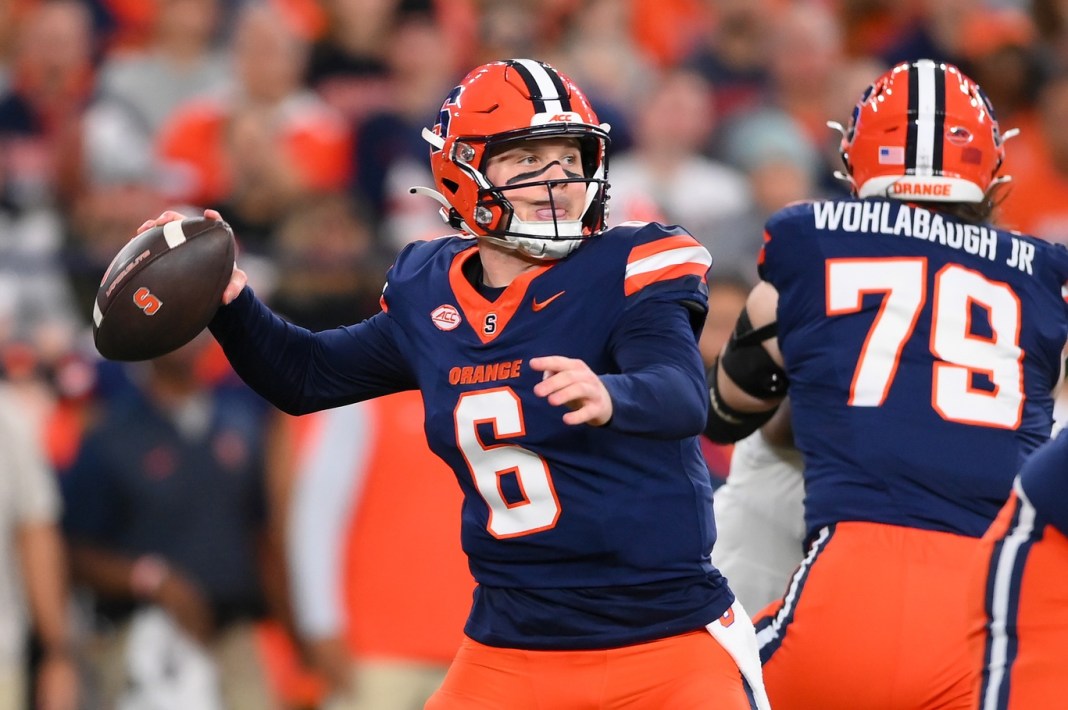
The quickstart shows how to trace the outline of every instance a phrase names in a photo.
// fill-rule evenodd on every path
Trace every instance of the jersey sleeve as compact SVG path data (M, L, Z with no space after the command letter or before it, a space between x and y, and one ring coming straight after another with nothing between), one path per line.
M788 267L797 261L791 259L788 250L795 250L799 248L797 235L801 233L799 226L803 219L811 219L813 207L811 202L800 202L782 209L773 214L765 224L762 247L758 255L758 273L761 279L775 285Z
M707 310L707 276L713 260L707 249L681 227L649 223L636 228L630 235L632 242L627 257L623 287L628 309L647 300L676 301L685 306L690 314L690 325L695 335L699 335Z
M650 299L642 302L632 309L612 335L609 346L621 373L601 375L601 379L612 398L613 414L609 425L613 430L654 438L679 438L696 435L702 431L707 417L708 399L704 373L696 338L689 332L691 313L680 303Z
M1056 438L1045 444L1030 455L1020 473L1020 485L1042 520L1047 523L1051 524L1063 534L1068 536L1068 478L1068 429L1062 429Z
M416 387L415 377L398 342L395 323L388 313L382 312L358 324L315 333L286 321L272 312L247 287L232 303L220 309L209 326L238 375L254 390L281 410L296 415L338 406Z

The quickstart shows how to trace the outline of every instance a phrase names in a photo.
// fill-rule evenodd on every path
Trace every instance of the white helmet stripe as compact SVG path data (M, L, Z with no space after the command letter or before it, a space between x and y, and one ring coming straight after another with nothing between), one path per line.
M549 74L544 65L539 62L528 59L515 59L514 63L523 67L536 84L540 96L536 97L544 106L544 113L560 113L570 110L570 105L565 109L562 99L567 97L562 97L557 84Z
M935 160L935 147L936 137L936 125L937 101L937 96L935 75L936 65L932 60L920 60L915 63L917 94L916 100L917 114L917 134L915 172L917 176L934 176Z

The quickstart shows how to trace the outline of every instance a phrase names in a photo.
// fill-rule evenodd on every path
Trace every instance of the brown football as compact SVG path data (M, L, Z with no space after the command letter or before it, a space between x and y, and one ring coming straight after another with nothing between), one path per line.
M236 246L232 231L226 222L204 218L191 218L155 227L136 236L119 251L105 273L95 299L93 315L93 334L97 349L105 358L123 361L148 360L170 352L191 341L206 327L221 304L222 295L233 270Z

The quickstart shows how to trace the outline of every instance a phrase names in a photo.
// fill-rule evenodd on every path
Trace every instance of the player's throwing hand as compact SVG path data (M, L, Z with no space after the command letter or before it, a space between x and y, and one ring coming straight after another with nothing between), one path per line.
M571 410L563 416L563 421L571 426L586 423L596 426L603 426L611 419L613 409L610 395L598 376L582 360L560 356L544 356L530 359L531 368L545 373L544 379L534 387L534 394L545 398L553 406L566 405Z

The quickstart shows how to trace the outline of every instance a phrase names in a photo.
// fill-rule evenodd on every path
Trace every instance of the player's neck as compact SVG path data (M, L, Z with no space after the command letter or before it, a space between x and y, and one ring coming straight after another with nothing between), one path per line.
M482 240L479 245L479 254L482 264L482 282L487 286L499 288L506 287L516 278L523 273L537 267L538 263L523 257L515 251Z

